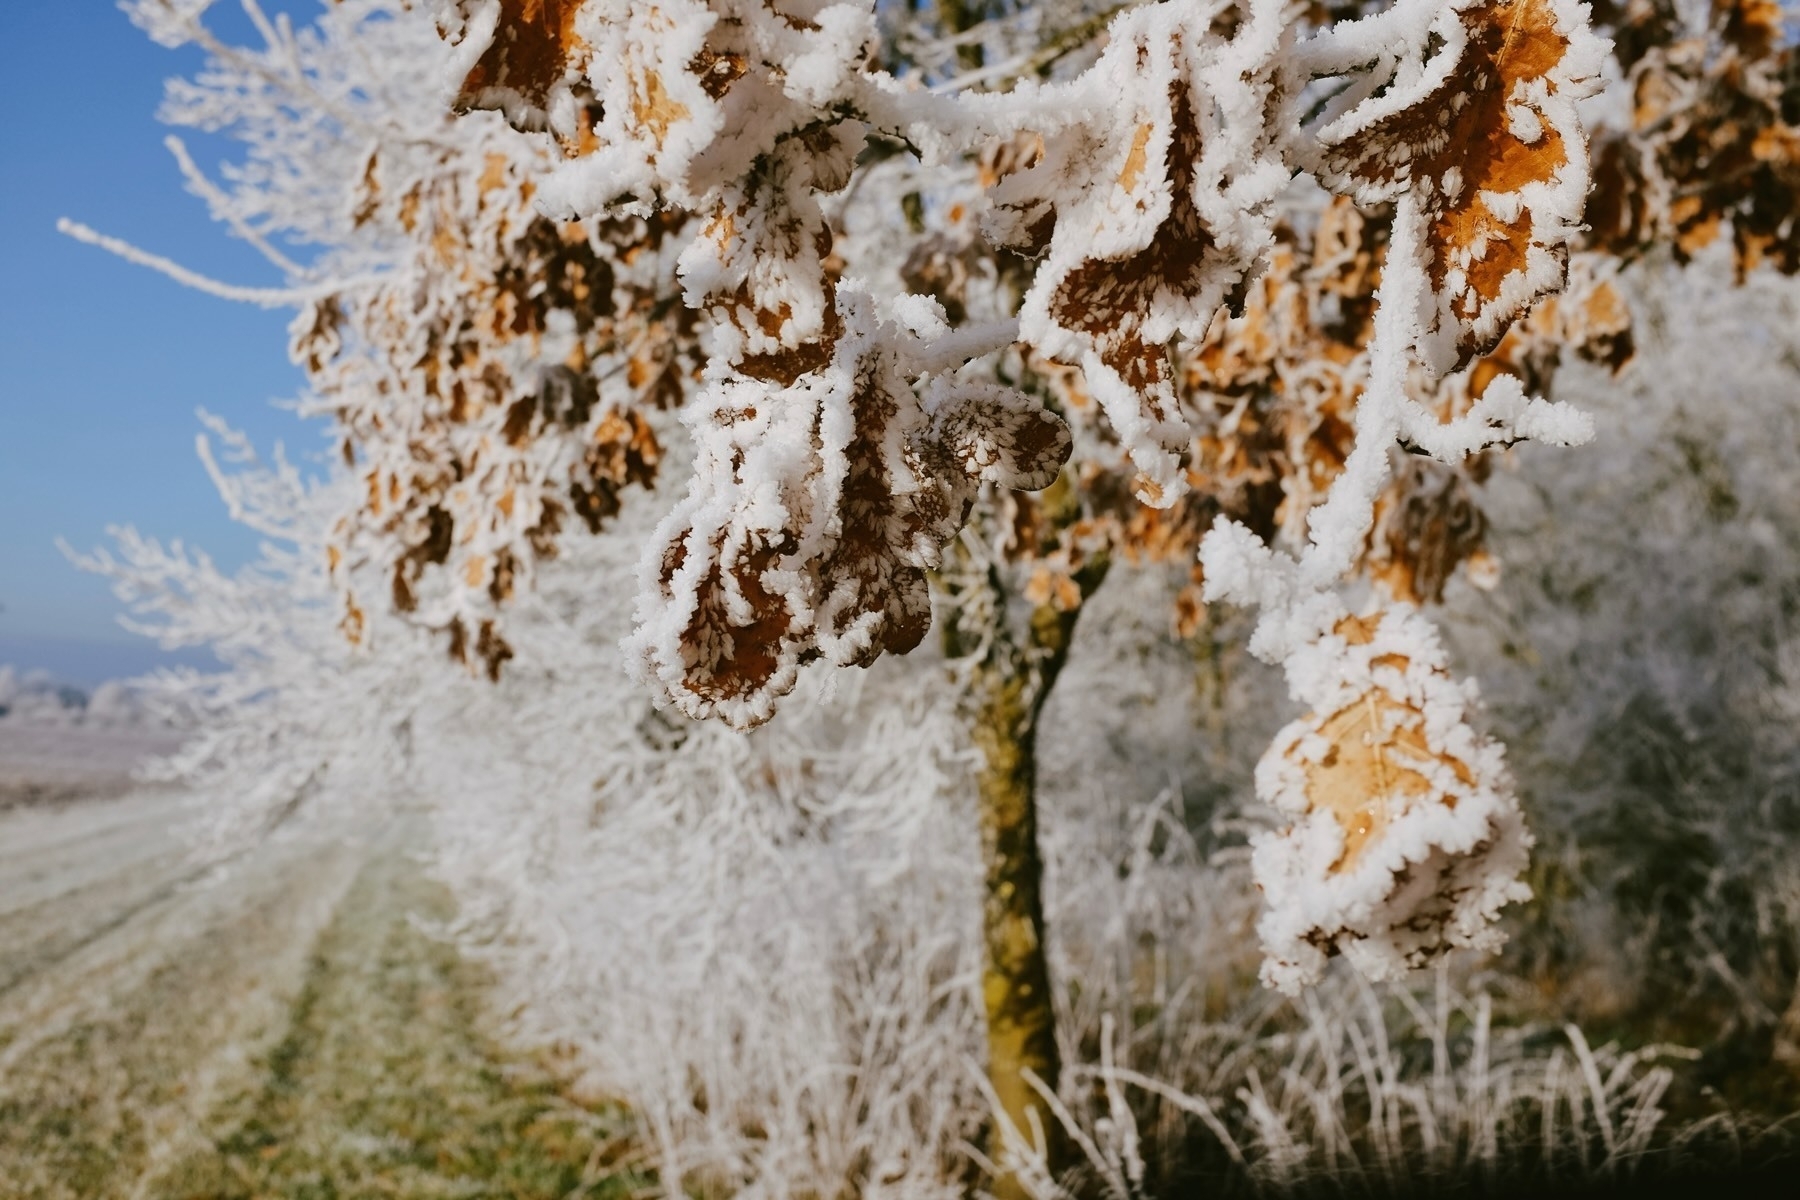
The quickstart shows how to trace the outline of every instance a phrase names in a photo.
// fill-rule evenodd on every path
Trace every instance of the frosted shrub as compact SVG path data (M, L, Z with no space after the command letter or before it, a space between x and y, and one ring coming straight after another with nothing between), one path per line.
M1206 594L1263 608L1256 651L1289 666L1298 696L1327 695L1324 612L1387 508L1396 440L1449 464L1522 437L1576 443L1588 426L1503 369L1446 410L1428 384L1495 348L1536 299L1560 287L1590 177L1575 104L1594 89L1603 53L1580 6L1552 0L1417 0L1362 20L1295 26L1283 4L1153 3L1116 15L1098 57L1060 80L1019 79L1005 92L932 91L879 67L881 34L871 12L846 4L781 14L762 6L470 2L436 10L453 48L421 42L422 20L401 0L360 0L300 33L251 9L267 45L253 52L221 46L193 8L143 0L131 11L158 38L210 49L214 73L174 93L174 120L235 126L260 166L222 190L188 166L217 212L292 278L289 290L255 297L301 304L293 348L338 423L366 496L340 520L329 547L350 638L363 637L367 612L347 581L366 564L389 574L394 609L446 634L453 655L496 674L513 653L500 610L558 545L566 513L598 528L660 464L651 408L678 400L694 446L688 494L662 522L644 558L630 662L666 702L745 727L766 720L809 660L861 665L919 644L932 620L928 579L985 488L1038 489L1057 481L1075 441L1040 389L1008 384L991 356L1016 341L1032 359L1069 362L1137 472L1129 486L1153 509L1178 504L1191 487L1182 459L1203 432L1183 399L1169 345L1205 343L1223 307L1240 307L1277 241L1277 205L1297 173L1362 204L1393 204L1358 387L1337 419L1354 432L1339 469L1314 483L1310 448L1284 459L1319 501L1285 516L1282 548L1220 511L1202 560ZM847 275L834 205L869 148L897 142L952 180L971 159L985 162L984 241L1042 259L1019 280L1018 314L953 328L944 302ZM1092 553L1071 593L1044 579L1067 639L1082 597L1105 575L1105 556ZM1489 916L1521 860L1502 852L1468 878ZM1412 942L1396 963L1485 937L1461 917ZM357 44L376 45L405 68L361 81ZM1375 916L1315 912L1327 947L1337 923L1380 938ZM274 234L314 239L328 250L300 265L269 241ZM423 101L432 73L454 83L458 121ZM995 645L968 627L971 591L957 586L956 644ZM1436 852L1482 857L1496 838L1435 841ZM1497 768L1483 766L1478 789L1504 807ZM1364 906L1406 873L1395 867L1352 902ZM1423 898L1377 909L1387 921L1412 919ZM1432 567L1431 592L1473 542ZM288 124L295 106L320 118L305 130ZM1306 410L1317 398L1298 390L1277 401Z
M213 853L237 852L295 816L329 821L359 810L387 811L410 793L412 715L436 688L434 664L421 660L413 631L381 616L381 654L357 653L338 630L337 594L326 564L330 524L352 482L344 476L309 480L279 452L266 464L243 435L203 413L209 434L197 439L200 457L233 518L261 536L259 558L227 575L202 551L145 538L128 526L112 530L116 548L76 557L78 565L109 578L131 614L127 625L169 649L206 645L221 662L223 670L168 669L133 683L146 706L190 730L180 750L152 768L157 777L183 782L212 813Z
M1796 593L1793 331L1799 311L1792 283L1764 272L1734 286L1724 255L1711 251L1685 272L1648 266L1635 281L1633 301L1659 336L1643 370L1618 387L1576 374L1570 384L1593 406L1600 429L1589 470L1571 476L1529 459L1492 480L1487 499L1497 544L1518 584L1457 603L1450 631L1465 660L1478 663L1538 821L1556 834L1551 854L1578 895L1542 915L1559 933L1533 940L1573 975L1571 1004L1599 1015L1656 1003L1709 1039L1735 1035L1702 1013L1722 1004L1738 1011L1737 1031L1768 1038L1792 1004L1794 788L1792 598ZM1732 371L1717 370L1719 345L1733 346Z

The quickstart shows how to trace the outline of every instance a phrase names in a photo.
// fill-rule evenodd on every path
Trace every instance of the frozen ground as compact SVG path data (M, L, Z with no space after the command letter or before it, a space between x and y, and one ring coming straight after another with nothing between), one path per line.
M29 804L52 803L100 795L119 795L130 786L132 768L145 758L169 752L179 745L180 735L169 730L152 728L117 728L69 723L56 723L0 718L0 810Z
M480 978L426 930L448 905L416 868L416 827L394 820L353 835L289 832L220 863L203 863L189 847L203 814L179 791L125 788L126 768L143 746L61 729L54 740L0 740L5 777L39 801L0 808L0 1191L9 1197L407 1195L597 1195L627 1183L609 1154L609 1121L561 1102L535 1067L498 1057L476 1026Z

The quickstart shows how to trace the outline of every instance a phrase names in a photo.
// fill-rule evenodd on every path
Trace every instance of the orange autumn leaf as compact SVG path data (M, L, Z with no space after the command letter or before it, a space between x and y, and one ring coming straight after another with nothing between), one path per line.
M1423 291L1417 346L1429 367L1444 373L1491 349L1537 298L1561 288L1568 247L1580 231L1589 177L1587 148L1574 105L1595 88L1601 45L1588 30L1584 9L1568 0L1469 0L1445 6L1432 27L1436 52L1319 130L1318 173L1323 182L1364 202L1397 198L1395 245L1407 247Z
M541 127L556 89L579 78L582 45L574 30L574 19L581 6L580 0L499 0L498 29L463 81L453 103L458 112L487 107L503 110L520 127Z

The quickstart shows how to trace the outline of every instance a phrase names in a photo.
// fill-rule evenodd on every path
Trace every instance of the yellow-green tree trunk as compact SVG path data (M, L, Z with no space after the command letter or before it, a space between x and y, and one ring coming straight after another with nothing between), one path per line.
M1008 592L999 570L990 568L976 586L988 593L969 604L970 583L946 585L952 603L943 627L947 653L967 672L966 708L973 741L981 756L976 788L985 877L983 998L986 1019L989 1080L998 1101L999 1116L1029 1138L1041 1129L1053 1169L1062 1163L1061 1128L1029 1076L1054 1093L1060 1068L1043 907L1043 865L1038 832L1036 741L1039 717L1068 654L1080 606L1062 611L1048 603L1033 608L1027 628L1015 634L1006 620ZM1107 569L1104 560L1087 565L1075 578L1083 601L1098 586ZM992 1182L1000 1200L1025 1196L1018 1179L1004 1174ZM1004 1142L997 1128L989 1146L989 1155L999 1162Z

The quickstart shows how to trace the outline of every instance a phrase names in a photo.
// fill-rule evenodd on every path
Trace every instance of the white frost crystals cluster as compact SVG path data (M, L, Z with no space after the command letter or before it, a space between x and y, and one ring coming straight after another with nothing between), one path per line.
M1286 828L1253 838L1252 873L1269 906L1258 926L1265 954L1262 979L1290 994L1318 980L1329 956L1340 952L1372 980L1395 977L1452 947L1495 948L1504 939L1492 922L1504 904L1529 898L1531 890L1519 880L1530 845L1499 744L1477 732L1467 719L1477 700L1474 682L1451 677L1436 630L1413 609L1398 605L1358 616L1342 616L1288 664L1295 696L1312 710L1279 732L1256 770L1257 795L1289 819Z

